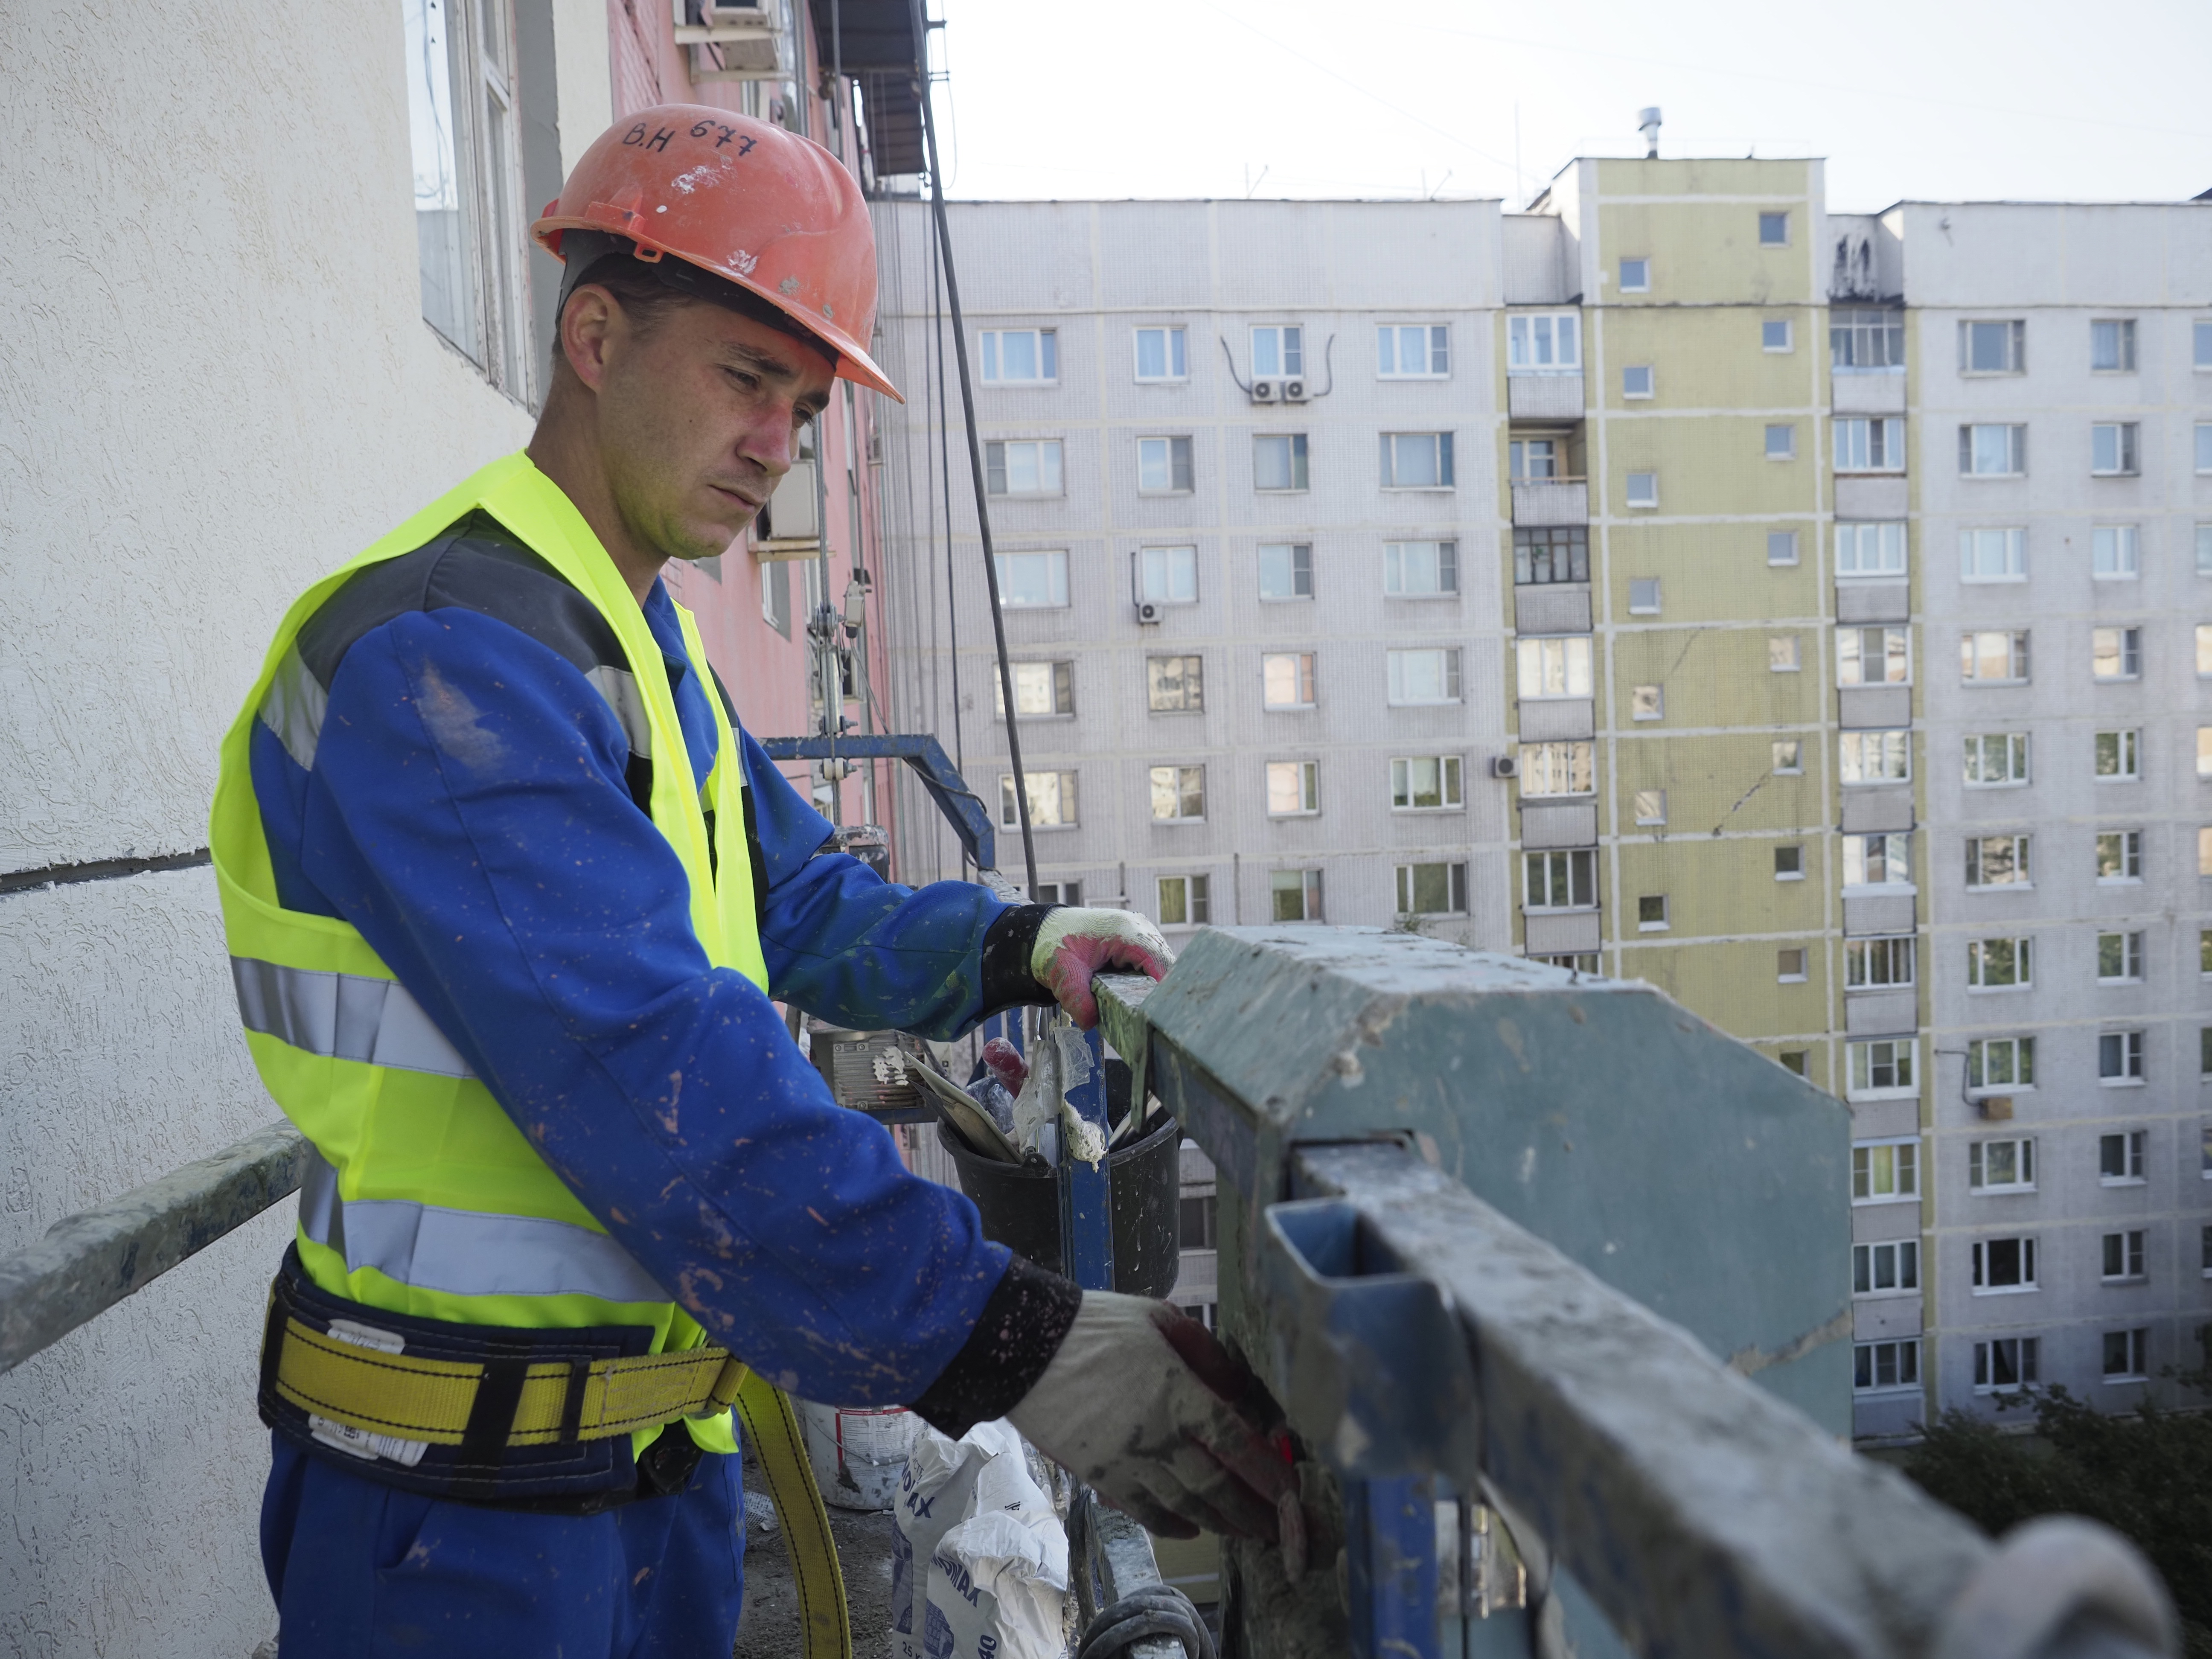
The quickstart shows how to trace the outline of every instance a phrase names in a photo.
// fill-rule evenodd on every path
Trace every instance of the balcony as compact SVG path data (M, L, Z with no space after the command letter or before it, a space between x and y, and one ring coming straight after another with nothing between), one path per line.
M1579 421L1584 417L1584 380L1581 372L1545 373L1508 373L1508 416L1514 419L1526 419Z
M1510 483L1513 523L1517 526L1565 526L1586 525L1589 520L1587 479L1577 477L1561 477L1540 480L1515 480Z

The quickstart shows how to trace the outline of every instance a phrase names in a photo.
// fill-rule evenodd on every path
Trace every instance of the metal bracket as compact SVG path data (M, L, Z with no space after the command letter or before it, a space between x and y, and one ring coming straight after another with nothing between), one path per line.
M779 761L837 759L861 761L901 760L914 768L935 805L958 836L967 857L980 871L995 868L995 830L985 803L971 791L934 736L913 734L876 734L765 738L760 741L769 759Z

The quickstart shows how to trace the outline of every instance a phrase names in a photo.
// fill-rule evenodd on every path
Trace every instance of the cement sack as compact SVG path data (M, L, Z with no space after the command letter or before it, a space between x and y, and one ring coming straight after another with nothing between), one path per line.
M1060 1659L1065 1651L1063 1612L1068 1575L1066 1535L1048 1496L1031 1476L1021 1437L1004 1421L979 1425L958 1443L925 1427L914 1445L898 1508L892 1594L895 1659Z

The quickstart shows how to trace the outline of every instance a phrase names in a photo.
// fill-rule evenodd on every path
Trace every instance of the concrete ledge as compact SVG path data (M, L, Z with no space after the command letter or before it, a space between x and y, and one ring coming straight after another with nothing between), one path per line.
M1565 699L1561 700L1523 701L1518 706L1518 736L1523 743L1546 741L1586 739L1594 736L1594 703L1590 699Z

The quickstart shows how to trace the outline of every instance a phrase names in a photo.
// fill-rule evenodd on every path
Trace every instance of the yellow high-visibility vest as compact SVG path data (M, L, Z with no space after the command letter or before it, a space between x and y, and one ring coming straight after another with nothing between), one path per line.
M311 761L324 698L294 645L298 631L355 571L416 550L475 509L489 514L592 603L622 644L629 673L603 668L593 678L629 728L647 733L653 761L650 815L689 876L691 925L709 961L767 987L744 828L743 765L726 710L711 691L718 758L703 787L696 787L661 649L624 580L574 503L521 453L487 466L304 593L285 616L245 707L224 740L210 839L246 1041L264 1085L319 1154L302 1189L297 1244L307 1274L322 1290L378 1310L469 1324L544 1328L623 1325L652 1327L653 1352L703 1346L706 1335L565 1186L354 927L280 906L247 756L254 721L266 721L296 757ZM735 1450L728 1413L690 1423L695 1440L710 1450ZM678 606L686 652L703 676L707 659L693 618Z

